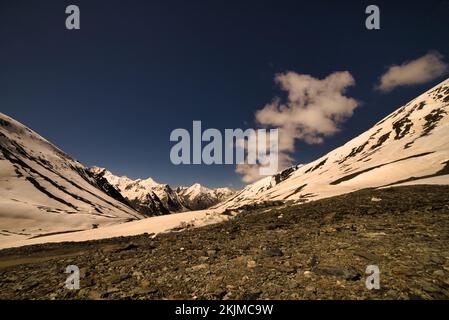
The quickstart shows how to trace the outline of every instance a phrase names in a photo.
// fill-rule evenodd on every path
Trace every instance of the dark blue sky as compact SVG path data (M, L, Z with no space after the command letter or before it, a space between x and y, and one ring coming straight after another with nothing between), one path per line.
M130 0L12 1L0 0L0 110L27 125L85 164L103 166L118 174L134 178L150 176L159 181L177 185L198 182L211 186L241 186L240 178L234 171L234 166L173 166L169 158L169 134L175 128L191 128L193 120L202 120L204 128L246 128L254 126L254 112L282 93L273 81L274 74L288 70L321 78L335 71L350 71L357 83L347 93L363 103L343 125L343 130L320 145L298 143L295 158L299 164L313 160L367 129L387 114L441 80L406 88L398 88L386 95L373 90L375 83L388 66L417 58L434 49L449 57L449 0L406 1L277 1L250 0L204 1ZM368 4L377 4L381 10L381 31L368 31L365 27L365 9ZM70 4L79 5L81 12L81 31L68 31L65 27L65 7Z

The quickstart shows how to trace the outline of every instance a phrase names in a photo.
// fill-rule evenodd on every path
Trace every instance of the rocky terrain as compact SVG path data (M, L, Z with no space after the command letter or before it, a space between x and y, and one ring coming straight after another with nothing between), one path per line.
M0 251L0 299L251 299L449 299L449 186L407 186L376 190L368 189L299 205L288 202L268 202L239 209L239 214L229 221L196 229L186 229L153 236L146 234L141 236L75 243L47 244ZM65 289L65 268L73 263L81 269L81 290ZM365 286L365 270L368 265L377 265L380 269L380 290L368 290Z

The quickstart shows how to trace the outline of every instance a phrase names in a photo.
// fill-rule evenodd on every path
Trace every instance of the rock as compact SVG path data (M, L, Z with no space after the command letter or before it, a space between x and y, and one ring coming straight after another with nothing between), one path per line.
M102 294L96 290L90 290L87 295L89 299L94 300L98 300L102 299Z
M104 281L107 284L116 284L121 282L131 277L130 276L129 274L114 274L105 278Z
M334 212L327 214L323 217L323 222L325 222L327 224L331 223L335 221L336 213Z
M440 277L444 277L445 275L444 271L440 270L437 270L433 272L433 275L436 276Z
M232 292L227 292L223 298L223 300L229 300L233 299L233 295L234 296Z
M380 259L378 256L367 251L358 250L353 252L354 255L361 257L371 262L375 263L380 261Z
M307 278L311 278L313 275L314 274L310 271L304 271L303 275Z
M305 289L306 292L313 292L317 289L313 286L309 285L310 286L306 286Z
M239 298L242 300L257 300L261 294L261 291L254 291L250 292L246 292L242 294Z
M115 250L115 252L121 252L130 250L134 250L134 249L138 248L138 245L134 244L135 243L131 243Z
M120 291L121 290L116 287L111 287L113 288L109 288L106 292L108 294L115 293Z
M433 263L440 265L444 263L444 259L440 257L435 256L430 259Z
M215 257L217 253L217 251L215 250L207 250L207 255L210 257Z
M248 260L247 265L248 268L255 268L257 265L257 263L253 260Z
M288 281L287 284L288 288L291 290L292 290L298 287L299 286L298 282L293 279L292 279Z
M279 257L283 256L283 252L278 248L270 248L265 251L265 255L268 257Z
M380 238L388 235L384 232L367 232L363 234L365 237L370 238Z
M331 266L322 266L314 269L314 272L320 275L326 275L344 278L345 280L352 281L356 281L361 279L361 274L354 269L352 268L346 269L348 268L343 268Z
M426 282L424 282L422 286L422 289L427 292L431 293L435 293L440 292L440 289L436 286L430 283Z
M308 266L312 268L313 267L317 265L318 265L319 262L317 257L314 255L312 256L308 259L306 263Z
M140 286L140 287L144 288L148 288L151 284L151 282L147 279L142 280L139 284Z
M201 270L204 270L209 268L209 265L205 263L197 265L196 265L190 268L188 268L188 270L193 272Z
M148 286L150 287L145 287L135 288L132 293L134 294L132 295L141 295L154 294L158 292L159 290L157 287L153 286Z

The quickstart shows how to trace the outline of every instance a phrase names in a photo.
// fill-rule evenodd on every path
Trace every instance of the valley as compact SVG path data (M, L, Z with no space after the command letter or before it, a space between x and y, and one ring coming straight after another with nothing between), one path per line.
M62 151L35 132L6 115L0 114L0 290L0 299L404 299L449 299L449 253L447 244L449 232L449 115L449 78L390 114L362 134L311 163L293 166L236 191L226 188L209 189L197 183L189 187L172 187L149 178L133 180L98 167L88 168ZM81 289L75 291L66 289L64 269L70 265L79 266L81 273ZM370 265L380 269L380 290L367 290L365 271Z

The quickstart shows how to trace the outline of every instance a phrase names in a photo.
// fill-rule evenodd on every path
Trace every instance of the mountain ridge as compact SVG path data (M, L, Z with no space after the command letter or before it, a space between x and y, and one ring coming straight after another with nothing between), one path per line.
M90 174L86 167L41 136L29 128L8 116L0 112L0 189L1 193L0 202L0 221L2 228L0 236L6 236L19 234L34 236L57 232L70 232L76 230L82 230L144 218L144 216L134 210L124 198L110 185L104 180L98 180Z
M306 202L372 187L380 187L413 182L421 180L427 183L449 184L448 166L449 152L449 78L440 83L394 111L379 121L372 127L334 150L305 165L290 167L275 175L264 178L248 186L223 203L218 207L231 209L256 202L283 200L298 202Z
M92 173L105 178L112 185L133 205L135 209L141 212L145 211L149 214L168 214L174 212L182 212L192 210L203 210L215 205L229 197L235 192L231 188L216 188L212 189L196 183L189 187L181 187L173 188L167 184L157 182L152 178L134 180L124 176L117 176L105 168L93 167L89 169Z

